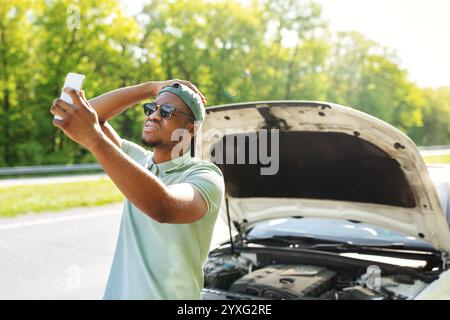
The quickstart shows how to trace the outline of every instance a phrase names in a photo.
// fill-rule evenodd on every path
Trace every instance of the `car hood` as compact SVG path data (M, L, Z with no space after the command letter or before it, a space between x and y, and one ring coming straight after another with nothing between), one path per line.
M206 118L201 130L202 143L197 144L197 155L217 164L224 174L226 193L226 204L220 214L226 221L228 213L234 228L245 231L259 221L296 216L329 218L364 222L390 229L427 242L441 252L450 252L450 236L448 224L442 212L437 194L420 153L413 141L397 129L381 120L352 108L324 102L294 101L271 101L226 105L208 108Z

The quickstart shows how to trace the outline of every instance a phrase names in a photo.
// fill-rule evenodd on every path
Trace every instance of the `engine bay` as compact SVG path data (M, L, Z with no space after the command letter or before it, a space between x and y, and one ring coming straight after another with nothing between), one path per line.
M436 274L432 272L423 275L407 269L403 272L396 268L390 269L376 263L362 262L355 260L350 268L339 266L339 261L312 259L312 263L306 263L300 259L284 259L274 256L268 259L267 253L241 252L234 254L218 251L209 257L204 267L205 283L203 293L203 299L251 299L255 300L264 299L307 299L330 300L381 300L388 299L401 300L412 299L418 294L435 278Z

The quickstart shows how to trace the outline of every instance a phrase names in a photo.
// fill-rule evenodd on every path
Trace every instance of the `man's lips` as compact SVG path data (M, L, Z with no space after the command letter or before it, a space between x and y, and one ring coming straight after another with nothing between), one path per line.
M156 131L160 129L160 127L156 124L153 122L147 121L149 122L146 122L144 127L144 131Z

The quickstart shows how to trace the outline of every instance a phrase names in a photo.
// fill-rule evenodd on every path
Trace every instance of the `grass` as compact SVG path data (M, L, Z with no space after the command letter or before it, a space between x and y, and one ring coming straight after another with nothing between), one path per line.
M445 163L450 163L450 154L445 154L447 155L440 155L428 156L424 157L425 162L429 164L434 163L444 164Z
M0 217L13 217L20 214L32 212L55 211L61 210L73 207L96 206L123 201L123 196L115 186L109 179L101 179L96 181L89 181L40 185L33 185L15 186L0 188Z
M40 185L29 185L0 188L0 217L13 217L22 214L32 212L57 211L74 207L86 207L103 205L123 201L123 196L115 186L111 180L105 178L94 181L89 181ZM429 164L436 163L450 163L450 155L437 155L424 157L425 162Z

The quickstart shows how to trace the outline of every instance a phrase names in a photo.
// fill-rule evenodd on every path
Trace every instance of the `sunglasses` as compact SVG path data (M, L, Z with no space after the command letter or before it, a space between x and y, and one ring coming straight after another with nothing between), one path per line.
M195 121L194 117L191 115L187 113L181 111L176 107L172 105L167 104L159 105L158 104L154 102L149 102L151 103L147 103L143 104L143 106L144 112L146 116L149 116L158 110L159 110L160 114L163 119L170 119L174 112L177 112L194 121Z

